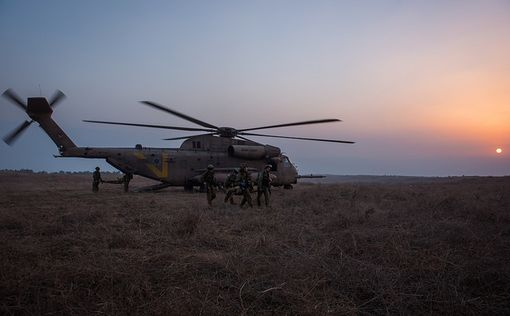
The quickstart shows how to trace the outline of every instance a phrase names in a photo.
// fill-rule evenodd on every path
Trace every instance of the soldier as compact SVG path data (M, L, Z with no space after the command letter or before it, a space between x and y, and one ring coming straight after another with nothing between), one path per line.
M226 195L224 199L224 203L225 203L230 200L230 204L234 205L235 203L233 199L233 196L236 192L238 179L238 173L239 173L237 169L234 169L227 177L224 184L224 188L226 191Z
M241 194L243 197L240 205L241 209L246 202L251 207L253 207L252 202L252 200L250 192L253 188L252 186L250 174L248 172L247 167L246 165L242 165L239 172L239 190Z
M270 189L271 183L270 173L269 172L271 168L271 165L266 165L262 171L258 173L257 184L257 203L260 208L261 204L261 197L263 193L265 201L265 206L268 207L269 205L269 197L271 193Z
M92 190L95 194L96 193L99 191L99 183L102 183L103 181L101 177L100 171L100 167L96 167L94 172L93 173L93 177Z
M214 166L212 165L208 165L207 169L204 173L201 178L203 183L205 184L207 192L207 201L209 206L212 206L212 202L215 198L216 196L215 189L217 186L216 181L214 175Z
M132 179L133 177L132 173L126 173L122 178L123 188L124 186L124 192L128 192L129 188L129 183Z

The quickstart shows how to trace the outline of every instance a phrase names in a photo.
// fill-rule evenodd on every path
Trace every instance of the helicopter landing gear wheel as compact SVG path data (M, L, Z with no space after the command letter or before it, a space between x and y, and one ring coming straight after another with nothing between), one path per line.
M286 184L282 187L285 189L290 190L294 189L292 188L294 187L290 184Z

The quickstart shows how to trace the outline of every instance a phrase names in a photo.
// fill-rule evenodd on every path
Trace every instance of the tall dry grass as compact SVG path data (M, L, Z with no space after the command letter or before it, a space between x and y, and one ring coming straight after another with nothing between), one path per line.
M244 208L222 204L221 193L213 209L208 209L204 194L191 194L173 190L156 193L121 193L121 186L103 186L99 194L90 193L89 175L46 175L2 174L0 178L0 313L5 314L245 314L469 314L510 314L510 178L453 179L448 183L384 184L299 185L292 191L274 189L271 208Z

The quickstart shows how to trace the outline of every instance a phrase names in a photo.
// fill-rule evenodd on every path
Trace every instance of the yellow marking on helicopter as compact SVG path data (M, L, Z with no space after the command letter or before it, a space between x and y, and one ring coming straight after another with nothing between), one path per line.
M163 179L168 177L168 159L169 157L167 153L162 153L161 156L161 170L153 163L146 163L146 165L151 172L158 177L158 178ZM142 152L135 152L134 155L137 159L142 160L148 160Z

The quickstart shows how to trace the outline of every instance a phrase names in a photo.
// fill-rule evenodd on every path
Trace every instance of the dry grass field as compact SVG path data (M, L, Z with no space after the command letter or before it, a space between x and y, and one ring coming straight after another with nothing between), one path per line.
M217 200L214 208L208 209L204 194L184 192L177 188L154 193L123 193L120 185L103 185L98 195L91 192L91 174L39 174L1 172L0 180L0 314L58 314L62 315L119 314L141 315L192 314L198 315L319 314L349 315L370 314L453 314L476 315L510 314L510 178L458 178L440 182L390 183L299 184L292 190L273 189L272 208L240 209ZM135 177L132 187L150 184L145 180ZM113 180L114 174L102 176Z

